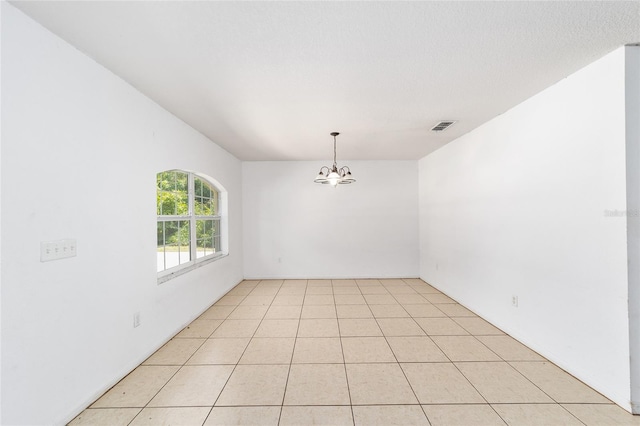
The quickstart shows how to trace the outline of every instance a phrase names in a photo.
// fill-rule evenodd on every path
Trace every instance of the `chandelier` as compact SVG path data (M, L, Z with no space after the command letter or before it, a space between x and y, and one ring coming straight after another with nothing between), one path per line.
M314 181L316 183L329 184L335 187L339 184L350 184L356 181L351 174L349 167L345 166L338 169L336 161L336 137L340 134L337 132L333 132L329 134L334 137L334 159L332 167L323 166Z

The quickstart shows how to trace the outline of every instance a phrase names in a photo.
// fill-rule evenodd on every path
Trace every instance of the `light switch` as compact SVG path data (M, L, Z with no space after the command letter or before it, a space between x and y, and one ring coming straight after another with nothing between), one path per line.
M62 259L76 256L77 246L77 241L74 239L64 239L62 240L51 241L45 242L41 242L41 262L44 262Z

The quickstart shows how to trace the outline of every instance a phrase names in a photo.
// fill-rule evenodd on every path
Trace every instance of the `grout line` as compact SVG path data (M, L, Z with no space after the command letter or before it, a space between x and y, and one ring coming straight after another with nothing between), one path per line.
M334 305L336 312L336 319L338 327L338 338L340 345L342 355L343 359L343 366L347 387L349 399L351 415L352 423L355 426L355 415L353 411L353 402L351 396L351 392L349 383L349 379L346 366L347 366L342 339L342 335L339 318L337 318L337 307L338 306Z
M281 402L280 406L280 410L278 420L278 425L280 424L282 416L282 412L284 408L284 402L286 397L288 385L289 378L291 373L291 369L293 364L293 359L295 352L302 316L302 312L304 304L304 300L306 299L306 290L308 287L308 279L305 283L305 292L303 296L303 300L298 319L298 325L296 331L296 335L294 339L294 345L289 362L289 366L286 379Z

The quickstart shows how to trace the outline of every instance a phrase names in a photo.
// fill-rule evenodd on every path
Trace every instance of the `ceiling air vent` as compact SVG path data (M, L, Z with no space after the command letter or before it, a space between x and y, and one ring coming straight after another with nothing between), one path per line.
M441 121L435 125L431 130L435 132L439 132L444 130L446 129L455 123L457 121Z

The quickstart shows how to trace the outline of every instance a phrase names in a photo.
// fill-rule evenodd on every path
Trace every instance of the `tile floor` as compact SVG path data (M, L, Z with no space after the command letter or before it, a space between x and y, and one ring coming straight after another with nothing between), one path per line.
M429 285L419 279L359 280L287 280L243 281L71 422L71 425L306 425L310 424L341 425L640 425L640 417L635 417Z

